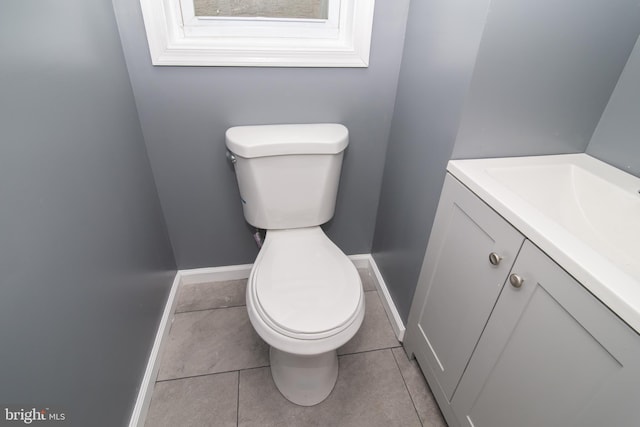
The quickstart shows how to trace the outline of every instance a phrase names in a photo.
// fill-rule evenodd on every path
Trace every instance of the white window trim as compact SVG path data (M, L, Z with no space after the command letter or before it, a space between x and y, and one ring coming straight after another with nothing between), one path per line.
M140 0L153 65L220 66L326 67L367 67L369 62L370 43L373 18L374 0L331 0L329 7L329 18L325 20L246 18L210 18L194 17L192 0Z

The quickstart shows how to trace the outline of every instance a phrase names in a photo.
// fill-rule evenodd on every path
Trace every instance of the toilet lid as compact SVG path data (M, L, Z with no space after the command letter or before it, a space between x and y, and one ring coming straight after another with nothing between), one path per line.
M355 315L361 298L362 288L360 278L354 265L338 247L329 240L318 226L309 229L277 230L268 232L254 279L256 296L262 312L272 322L280 328L295 334L319 334L336 329L350 322Z

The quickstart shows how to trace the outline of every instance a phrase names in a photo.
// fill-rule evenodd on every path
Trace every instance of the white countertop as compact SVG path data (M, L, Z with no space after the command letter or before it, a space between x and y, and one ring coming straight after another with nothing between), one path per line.
M447 170L553 259L637 332L640 331L640 179L585 154L486 159L454 160L449 162Z

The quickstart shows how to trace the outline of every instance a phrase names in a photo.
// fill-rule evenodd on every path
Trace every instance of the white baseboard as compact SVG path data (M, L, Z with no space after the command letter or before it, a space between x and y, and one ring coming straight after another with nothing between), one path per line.
M176 275L171 288L156 335L138 395L130 421L129 427L143 427L149 407L159 368L159 355L170 329L177 301L177 294L180 284L195 284L248 278L253 264L227 266L179 270ZM398 340L402 342L405 334L405 327L390 294L382 276L373 258L370 254L349 255L356 268L368 268L375 279L375 284L380 296L385 311Z
M392 299L383 277L372 255L368 254L364 254L360 255L351 255L349 257L357 268L368 268L372 273L375 279L375 284L382 302L384 308L391 325L398 340L402 343L406 328Z
M217 267L199 268L195 269L181 270L178 273L180 274L183 284L190 284L207 283L221 281L243 279L248 278L253 264L245 264L243 265L237 265Z
M353 255L348 255L348 257L353 263L356 267L357 268L366 268L370 269L371 268L371 264L372 258L370 254L357 254Z
M130 421L129 427L143 427L149 407L159 368L159 357L161 349L168 335L173 318L174 313L177 300L176 296L181 282L181 275L179 270L173 281L155 338L153 346L150 354L134 408Z

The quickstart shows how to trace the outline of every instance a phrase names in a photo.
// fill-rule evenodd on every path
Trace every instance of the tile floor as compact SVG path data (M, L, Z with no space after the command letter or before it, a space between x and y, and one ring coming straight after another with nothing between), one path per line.
M359 270L365 291L366 313L362 327L353 339L339 349L339 376L335 387L328 399L313 407L301 407L288 402L277 390L270 376L268 347L253 330L246 313L244 293L247 280L241 280L182 286L178 293L175 318L161 356L159 372L146 421L146 427L227 426L368 426L420 426L439 427L447 426L415 361L410 361L394 334L376 290L374 280L367 270Z

